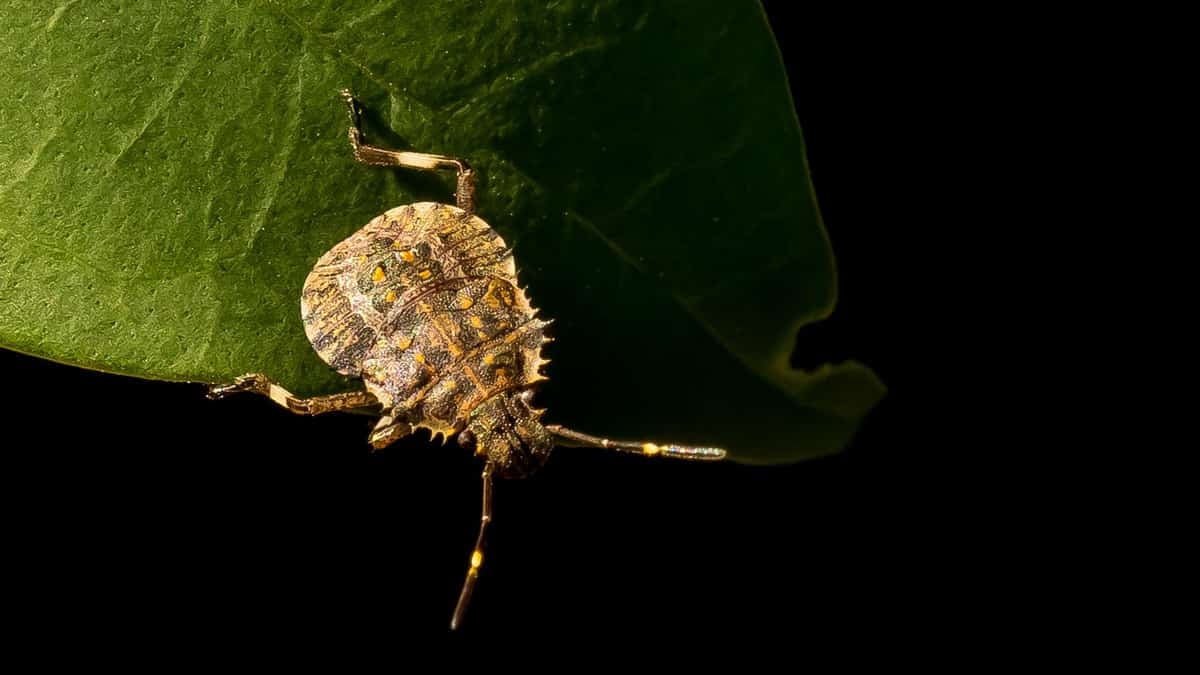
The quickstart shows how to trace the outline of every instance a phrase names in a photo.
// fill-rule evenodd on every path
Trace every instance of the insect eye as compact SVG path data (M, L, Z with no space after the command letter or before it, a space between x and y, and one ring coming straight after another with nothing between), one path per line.
M474 452L476 448L476 436L469 430L463 430L458 436L457 441L460 446L461 447L470 451Z

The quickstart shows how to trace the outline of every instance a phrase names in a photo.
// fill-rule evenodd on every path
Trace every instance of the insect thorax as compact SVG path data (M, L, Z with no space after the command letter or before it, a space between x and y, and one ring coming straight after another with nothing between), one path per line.
M544 410L533 408L530 404L533 389L527 389L522 392L510 391L493 396L475 408L471 413L466 427L459 437L460 444L473 449L476 455L485 457L497 467L498 472L502 477L513 478L523 477L539 469L548 458L553 445L552 437L539 420Z

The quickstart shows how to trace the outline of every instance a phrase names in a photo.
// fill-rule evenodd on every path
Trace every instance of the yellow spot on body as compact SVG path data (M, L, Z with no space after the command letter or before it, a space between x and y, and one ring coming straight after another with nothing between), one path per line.
M657 455L661 453L662 449L661 447L653 443L644 443L642 447L643 454L647 456L652 456Z
M421 270L418 275L421 279L426 280L432 277L432 273L430 270Z
M413 340L411 336L406 336L401 338L397 342L397 347L401 350L405 350L409 348L412 344Z
M426 360L422 352L416 352L414 355L414 360L419 363L424 364Z
M483 298L488 305L493 308L498 308L502 305L500 299L496 294L498 287L494 281L490 281L488 285L487 290Z
M452 390L456 388L457 384L456 380L450 379L445 380L444 388L448 390Z
M367 257L364 253L364 255L358 255L357 260L359 264L363 264L367 262Z
M465 310L470 308L474 305L474 301L471 297L466 295L462 295L459 299L458 304L459 308Z
M473 570L481 567L483 560L483 553L477 549L473 551L470 562L471 567Z
M403 261L407 263L410 263L414 261L416 257L415 253L411 250L404 250L400 252L400 256Z
M495 359L494 355L489 353L484 355L483 360L484 365L490 365L494 363Z
M479 316L470 316L470 322L473 328L482 328L483 325L482 320Z
M377 283L384 281L386 274L381 266L377 266L374 271L372 276L372 280Z
M448 350L452 356L456 358L462 355L462 349L452 343L448 345Z
M395 290L389 290L384 297L387 302L394 302L397 296Z

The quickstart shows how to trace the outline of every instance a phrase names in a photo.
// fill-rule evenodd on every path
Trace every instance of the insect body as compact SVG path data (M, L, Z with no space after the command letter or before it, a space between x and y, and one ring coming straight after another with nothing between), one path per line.
M436 155L388 150L364 144L357 101L344 91L351 119L349 134L356 160L370 164L425 169L454 169L458 175L457 206L428 202L400 206L383 213L321 257L308 276L301 295L301 313L307 335L320 357L343 375L362 378L364 390L300 400L261 374L249 374L231 384L210 387L211 398L241 391L259 393L300 415L363 408L379 409L381 417L368 440L379 449L420 428L444 439L455 436L459 444L485 459L481 524L465 582L450 625L454 629L461 621L483 561L484 536L491 517L492 477L524 477L542 466L555 445L601 447L625 452L697 460L720 460L726 455L722 449L642 442L613 441L540 422L543 411L531 405L545 360L540 355L549 321L541 320L518 284L513 256L501 237L474 213L474 172L464 160Z
M378 446L415 428L425 428L435 435L474 440L476 452L489 458L501 476L523 476L538 468L548 455L553 441L537 420L542 412L529 407L531 386L543 379L541 351L548 322L540 320L517 283L513 257L501 238L481 219L457 207L427 202L398 207L381 215L323 256L307 278L300 303L307 335L320 356L343 374L362 378L366 388L389 413L372 436Z

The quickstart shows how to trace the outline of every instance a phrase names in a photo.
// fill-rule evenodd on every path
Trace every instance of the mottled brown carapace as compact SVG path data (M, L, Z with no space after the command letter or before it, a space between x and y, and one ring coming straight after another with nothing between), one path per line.
M451 205L426 202L397 207L379 216L320 258L305 282L300 304L306 333L320 357L345 376L360 377L386 413L373 438L377 446L410 430L388 428L397 425L426 430L445 439L469 427L476 442L475 452L494 461L501 476L524 475L544 461L551 444L545 431L530 438L543 443L524 444L520 431L532 429L540 414L520 394L546 378L540 373L547 321L539 320L524 291L518 286L514 260L502 238L479 218Z
M524 477L544 464L553 446L597 447L646 456L696 460L721 460L726 453L718 448L612 440L541 422L542 411L531 406L535 387L544 379L542 351L549 322L541 320L518 282L512 251L492 228L475 215L475 173L467 161L454 157L381 148L364 142L358 103L348 91L342 91L350 116L349 140L356 161L373 165L429 170L455 170L457 177L456 206L423 201L386 211L321 257L308 275L302 291L301 313L307 335L320 357L340 373L363 380L362 390L303 399L261 374L247 374L228 384L210 386L211 398L239 392L258 393L297 414L315 415L342 410L370 410L381 416L369 440L380 449L420 428L446 440L457 434L458 443L485 458L480 528L450 628L460 624L482 565L485 536L491 517L493 477Z

